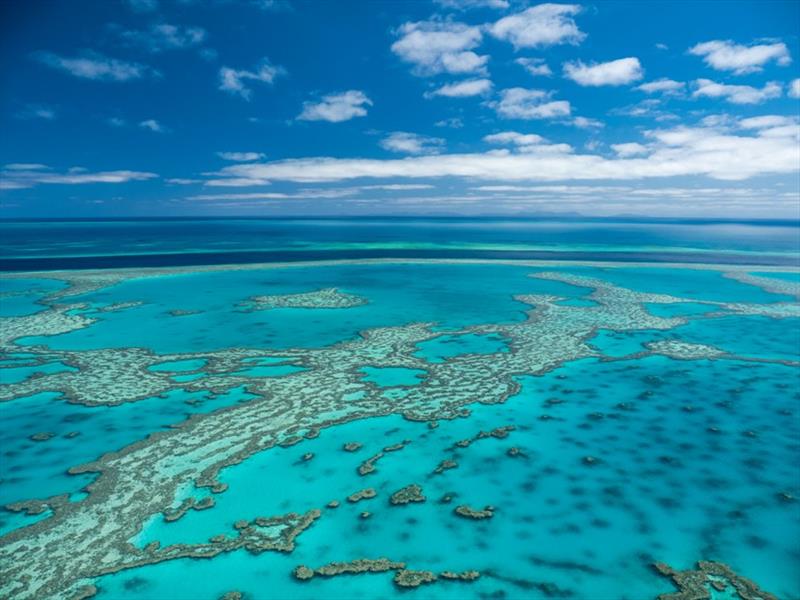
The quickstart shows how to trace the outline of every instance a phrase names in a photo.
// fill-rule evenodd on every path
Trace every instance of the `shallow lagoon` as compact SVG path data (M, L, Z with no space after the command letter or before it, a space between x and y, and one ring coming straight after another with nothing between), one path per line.
M68 300L96 305L143 302L116 312L92 313L98 322L68 334L23 339L25 344L74 351L135 346L160 354L242 347L274 348L274 357L245 360L246 368L226 375L252 378L291 377L308 370L279 355L282 348L325 348L354 338L370 327L429 322L442 334L415 346L414 358L433 365L512 351L513 342L496 335L451 332L486 323L522 323L531 307L513 298L518 294L547 294L567 299L560 304L578 310L595 308L587 287L529 277L531 273L559 271L599 278L630 289L682 297L694 302L646 305L647 310L662 317L684 316L689 322L666 330L600 331L588 341L603 357L570 361L546 373L518 377L519 391L502 404L470 404L471 415L430 426L394 415L355 420L322 430L319 436L286 448L270 448L222 470L218 480L228 486L211 509L192 511L168 524L160 513L149 515L133 544L201 543L231 529L236 520L323 508L323 517L299 536L293 553L235 551L207 560L182 558L97 578L98 598L218 598L229 590L242 590L248 598L501 597L650 598L674 588L649 567L656 560L687 569L700 559L721 560L781 598L800 598L796 569L800 554L800 506L780 495L798 496L798 367L776 362L800 361L798 320L736 315L705 318L711 302L775 303L793 299L704 270L631 268L536 268L501 265L412 265L380 264L197 273L134 279ZM70 406L54 392L0 403L8 427L4 430L3 504L67 493L75 503L94 475L67 476L66 468L94 460L165 429L192 414L213 413L252 398L243 388L223 396L181 391L111 407ZM407 562L412 569L482 571L478 582L438 582L418 591L398 592L389 573L296 582L290 574L294 566L382 556ZM303 293L332 287L368 299L368 304L344 309L285 308L248 312L239 305L253 295ZM616 360L644 351L644 343L672 339L710 345L740 357L767 361L677 360L661 356ZM425 368L364 366L359 376L400 400L406 388L425 385ZM198 358L157 361L149 368L180 384L204 381L207 361ZM415 481L428 499L420 504L390 506L389 495ZM375 473L358 475L358 465L381 449L407 439L410 444L379 459ZM507 424L517 427L505 439L481 438L466 448L452 448L455 442ZM453 514L454 506L496 506L492 519L476 522ZM0 532L17 531L39 518L6 513ZM353 504L344 498L365 487L375 487L378 496ZM29 375L38 367L9 363L8 374ZM434 475L435 467L445 458L454 458L459 466ZM29 437L45 430L56 435L47 441L33 442ZM346 453L341 446L355 440L364 446ZM342 503L336 510L323 507L334 498ZM439 501L448 492L456 495L449 505ZM172 508L192 490L183 487ZM32 301L50 290L31 292Z
M155 517L136 543L202 541L232 526L231 516L246 518L323 506L335 498L343 502L303 536L291 557L269 553L255 557L242 553L188 568L213 573L214 586L186 581L186 565L169 563L114 575L100 582L101 597L114 598L126 592L132 597L216 598L228 589L240 589L255 598L372 597L394 595L388 574L339 578L298 585L288 574L294 566L378 555L406 561L414 568L494 571L466 589L463 584L430 585L424 598L454 598L504 591L508 597L538 597L523 586L547 582L580 598L646 598L670 590L669 584L652 573L642 556L687 568L700 555L730 563L781 597L793 597L795 565L800 549L797 507L780 501L773 492L796 477L792 462L800 429L797 420L780 412L797 404L796 390L784 385L794 377L789 367L726 361L702 361L689 368L685 362L656 357L644 360L604 363L591 359L573 363L542 377L522 377L522 392L501 406L477 406L469 418L441 423L436 430L395 417L366 420L337 427L299 445L265 452L225 471L220 479L231 486L212 510L192 513L172 524ZM382 459L375 474L359 476L356 469L361 461L385 445L411 438L406 449ZM427 502L404 507L389 506L388 495L413 481L422 486ZM496 516L486 523L460 519L451 512L455 503L497 506ZM452 443L505 424L517 427L505 440L489 438L453 452ZM378 490L377 498L350 505L344 497L368 485ZM453 456L460 465L437 476L432 473L440 459ZM365 444L357 453L343 452L342 445L353 440ZM581 460L590 453L603 462L587 467ZM510 447L520 447L525 456L513 458L505 454ZM453 505L438 502L445 493L457 494ZM223 573L237 569L235 585ZM367 521L358 518L363 509L373 513ZM744 437L746 430L759 432L757 438ZM305 452L315 453L312 461L301 460ZM565 402L548 406L554 396ZM556 419L540 421L544 413Z

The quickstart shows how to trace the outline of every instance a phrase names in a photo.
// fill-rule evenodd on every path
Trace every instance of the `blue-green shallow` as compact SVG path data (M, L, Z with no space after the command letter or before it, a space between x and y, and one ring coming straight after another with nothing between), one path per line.
M774 491L794 481L798 420L780 413L797 407L796 374L790 367L730 361L683 362L655 356L643 360L606 363L591 359L573 362L542 377L522 377L522 391L501 406L477 405L470 418L441 423L437 431L395 416L356 422L325 431L316 439L291 448L269 450L223 472L220 479L231 486L213 510L192 513L172 524L156 516L136 542L201 542L232 527L233 519L311 509L338 498L343 503L304 533L292 555L238 553L208 561L183 560L117 574L100 580L101 598L216 598L231 588L247 592L254 598L395 597L389 574L297 583L289 576L293 566L382 555L408 562L411 568L472 569L492 574L469 586L450 584L429 586L421 598L465 598L504 591L508 597L539 597L505 578L554 584L580 598L649 598L671 587L651 572L647 564L656 559L687 569L698 556L728 562L783 598L797 597L796 563L800 549L797 506L779 501ZM383 458L375 474L362 478L355 471L360 462L382 447L406 438L414 440L406 449ZM390 507L387 496L412 481L421 484L428 502L405 507ZM455 453L447 450L455 441L509 423L518 427L506 440L485 439ZM458 518L451 511L458 502L497 506L496 517L484 524ZM380 495L352 506L343 497L368 485ZM441 475L431 475L440 457L455 456L460 466ZM365 446L356 454L343 453L342 444L359 440ZM526 452L525 458L509 458L505 451L513 445ZM441 505L438 500L448 491L458 494L453 505ZM593 467L581 463L584 456L594 455L603 462ZM567 402L546 408L544 401L555 396ZM368 521L358 519L362 509L373 513ZM300 456L312 451L316 458L305 463ZM758 431L759 438L743 436L745 431ZM558 420L539 421L543 413Z
M471 417L442 423L435 430L392 416L341 424L288 449L274 448L222 471L220 480L230 485L210 510L192 511L173 524L155 514L134 544L199 542L229 530L235 520L317 508L336 498L343 503L301 534L293 554L235 552L208 560L179 560L122 572L99 579L100 598L215 598L236 588L256 598L400 598L389 573L296 583L290 575L294 566L383 555L418 569L477 569L485 575L472 584L440 582L408 595L421 598L544 597L538 584L550 584L579 598L649 598L673 588L648 567L656 559L684 569L701 559L721 560L781 598L800 598L796 567L800 558L800 507L779 499L781 490L798 496L798 370L791 366L735 360L678 361L659 356L609 362L590 358L568 363L544 375L520 377L521 391L502 405L474 405ZM394 265L378 264L203 273L137 279L68 300L99 305L140 300L143 304L115 312L90 314L100 320L86 329L54 337L26 338L25 343L74 350L113 347L143 347L161 353L240 347L322 347L353 338L369 327L427 322L445 330L484 323L521 321L529 307L513 299L515 294L538 293L564 297L568 306L587 307L590 289L528 277L532 273L558 270L596 277L631 289L687 297L694 303L647 306L659 316L688 315L690 323L666 331L600 332L589 342L609 358L641 353L645 342L674 339L711 345L744 359L799 360L799 320L733 315L708 319L697 318L716 308L703 302L784 302L792 299L703 270L631 268L538 269L498 265ZM243 389L215 398L181 392L113 407L91 408L69 404L52 392L0 404L3 420L2 503L66 493L75 502L92 476L67 476L66 469L120 449L193 414L217 410L249 398ZM245 312L237 305L253 295L299 293L332 287L367 298L367 305L345 309L279 309ZM450 334L418 345L416 356L435 364L465 354L490 354L509 350L502 337ZM424 382L423 371L364 367L365 379L390 390ZM243 372L252 377L289 376L301 368L287 363L276 350L276 358L256 362ZM446 449L455 441L509 423L518 427L506 440L484 439L454 454ZM428 502L404 507L389 507L388 494L413 481L421 484ZM373 475L358 476L357 464L383 447L407 438L413 440L405 450L386 454ZM459 519L451 510L459 503L497 506L496 514L488 523ZM204 360L159 365L179 377L202 377ZM1 513L0 533L28 525L38 518ZM376 488L380 496L353 506L343 500L347 495L368 485ZM432 477L439 460L454 455L460 467ZM459 495L453 505L439 504L439 497L451 490ZM340 449L349 440L365 445L354 455ZM28 437L43 430L57 434L45 443ZM37 369L22 365L7 370L19 377ZM513 459L505 454L512 445L526 454ZM176 309L200 312L175 318L168 311ZM586 455L601 459L594 467L583 464ZM357 516L363 509L374 513L367 521ZM48 290L29 292L31 303ZM566 402L545 406L552 397Z

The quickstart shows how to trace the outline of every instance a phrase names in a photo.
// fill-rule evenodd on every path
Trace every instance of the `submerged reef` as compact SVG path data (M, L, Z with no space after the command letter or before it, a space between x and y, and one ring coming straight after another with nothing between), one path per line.
M364 305L368 303L367 299L342 292L335 288L327 288L312 292L284 295L274 295L254 296L240 305L243 311L254 311L278 308L295 308L328 309L350 308Z
M425 502L426 499L422 492L421 486L417 484L410 484L392 494L390 498L390 504L395 505L403 505L411 503L416 503Z
M363 558L347 562L334 562L315 569L312 569L303 565L296 567L293 572L295 578L305 581L310 579L316 575L326 577L334 577L342 575L355 575L365 573L375 573L405 569L406 563L392 561L386 558L370 559Z
M433 583L439 579L468 582L477 580L480 576L479 571L471 570L462 572L444 571L438 575L431 570L416 570L408 569L405 562L393 561L387 558L370 559L362 558L346 562L333 562L315 569L304 565L298 566L291 572L295 579L304 583L317 576L326 578L395 571L393 583L400 588L415 588L425 584Z
M674 569L664 563L657 563L653 565L657 572L672 579L679 591L673 593L661 594L657 600L710 600L714 597L711 588L718 592L724 592L730 585L741 600L778 600L776 596L763 590L754 582L738 574L726 564L717 562L701 561L697 565L697 569L680 571Z
M459 516L471 519L478 520L488 519L494 517L494 507L490 506L487 506L483 509L475 509L467 505L458 505L453 512Z
M210 542L137 548L130 543L154 516L179 519L190 510L215 509L213 499L185 503L182 494L188 485L222 494L227 487L217 479L221 470L271 448L290 445L318 435L322 429L361 419L397 414L411 421L436 423L468 416L471 404L501 404L520 389L519 376L543 374L567 362L589 357L612 360L586 342L601 328L617 331L669 330L689 322L687 317L658 317L649 312L644 304L678 304L692 299L633 291L596 278L556 272L534 274L540 279L591 288L591 306L566 306L558 295L532 294L514 296L526 311L518 321L472 325L455 331L420 322L369 329L352 339L319 348L240 348L159 355L146 348L101 349L73 351L19 345L20 338L57 335L92 326L100 317L83 303L68 303L71 297L135 278L174 273L161 269L153 272L51 272L47 277L65 280L71 285L42 299L42 312L0 319L0 353L31 353L33 366L58 361L76 370L43 374L0 386L0 403L48 391L59 393L62 401L85 405L113 407L182 390L220 395L242 387L248 400L204 414L198 414L141 440L70 468L69 473L94 475L79 502L60 497L32 499L17 505L52 509L51 516L0 537L0 598L64 598L88 593L87 583L107 574L179 558L207 559L234 550L292 552L296 538L322 516L318 509L238 522L233 530L221 531ZM493 334L508 340L508 351L489 354L462 354L437 363L418 357L418 344L444 336L469 334ZM254 297L242 310L282 308L346 308L365 304L366 300L331 288L302 294ZM428 376L392 398L363 379L363 366L423 369ZM640 356L659 354L685 359L730 358L711 346L675 341L650 344ZM303 369L277 377L246 375L255 360L277 357ZM204 360L203 366L188 373L203 374L201 378L176 383L173 372L151 369L162 362ZM357 467L362 476L374 472L378 461L408 444L404 441L385 447ZM730 312L776 317L790 309L740 304L730 305ZM389 561L402 584L428 581L430 571L398 571L406 565ZM465 448L479 439L508 437L510 428L499 428L456 443L454 449ZM491 506L478 510L462 504L455 511L458 516L480 519L493 517ZM739 279L755 285L778 285L785 293L788 284L761 281L737 272ZM313 569L314 575L329 576L351 572L343 567ZM352 502L377 495L370 487L347 498ZM408 489L400 497L414 503L422 490ZM437 473L457 465L450 458L441 461ZM361 444L349 443L343 450L357 451ZM610 462L597 467L597 473L610 467ZM705 577L719 576L707 569Z
M363 476L375 472L377 469L375 464L389 452L395 452L403 449L406 445L410 443L410 440L404 440L400 442L383 448L383 450L377 453L363 462L357 469L358 473Z

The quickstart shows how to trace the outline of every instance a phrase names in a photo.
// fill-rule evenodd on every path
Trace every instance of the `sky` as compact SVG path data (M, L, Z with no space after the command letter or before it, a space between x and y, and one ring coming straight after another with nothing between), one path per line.
M522 0L311 1L299 0L30 0L0 3L0 218L28 217L366 215L563 215L677 217L800 218L800 2L771 1L535 3Z

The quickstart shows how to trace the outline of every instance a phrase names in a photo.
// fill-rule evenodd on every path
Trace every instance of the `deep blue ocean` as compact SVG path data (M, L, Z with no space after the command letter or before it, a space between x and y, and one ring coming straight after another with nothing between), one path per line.
M65 268L78 268L216 264L388 257L560 259L587 260L638 260L666 262L738 262L746 264L797 264L800 241L800 222L783 221L625 220L582 220L483 218L357 218L349 219L181 219L34 221L0 221L0 270L57 269L61 258L70 258Z

